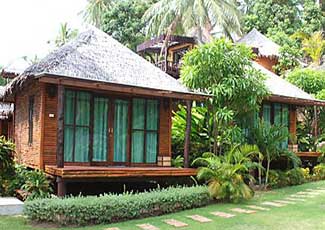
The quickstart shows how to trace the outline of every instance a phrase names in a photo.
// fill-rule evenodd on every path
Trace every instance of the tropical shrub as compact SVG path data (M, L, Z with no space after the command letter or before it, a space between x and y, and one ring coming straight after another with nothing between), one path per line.
M183 157L180 155L179 155L174 158L172 158L171 163L172 167L181 168L184 166L184 157Z
M172 187L164 189L135 194L129 193L118 195L112 194L108 194L97 197L71 197L63 198L41 199L25 202L24 213L30 220L41 222L46 222L64 225L87 225L109 223L132 219L141 218L148 216L154 216L203 206L209 204L211 200L206 186L196 186L192 187Z
M325 178L325 164L320 164L316 166L313 169L313 178L317 180L324 180Z
M8 195L8 184L13 176L14 174L14 154L13 156L15 146L14 145L11 141L7 140L6 140L4 136L1 136L0 139L0 195Z
M212 134L210 138L213 144L212 153L217 154L227 151L222 143L223 141L223 136L235 129L240 130L237 126L234 126L234 121L238 118L250 112L258 111L260 103L269 93L264 83L265 76L259 71L254 68L251 61L254 56L251 49L241 44L234 44L230 41L225 39L218 39L213 42L202 45L186 53L184 57L181 72L181 81L188 87L194 90L198 90L212 95L211 99L205 102L209 113L209 121L212 126Z
M281 144L289 138L289 134L287 128L277 125L272 125L266 122L263 119L259 121L257 126L253 128L252 142L257 145L266 162L265 183L264 185L267 186L269 182L269 175L271 163L273 161L284 157L288 159L293 163L293 167L297 167L301 163L299 158L293 153L282 148Z
M269 181L268 186L270 186L272 188L277 188L284 187L288 185L288 181L287 178L286 173L285 171L277 170L270 170L269 175Z
M243 199L249 199L253 197L254 191L248 186L249 182L254 180L252 176L249 173L251 169L261 167L251 160L259 155L259 151L256 146L246 145L236 145L231 148L231 150L224 155L218 156L212 153L206 153L201 157L196 159L192 164L201 166L196 177L200 180L205 180L208 184L209 193L213 198L229 200L230 201L237 202Z
M288 185L296 185L303 184L305 182L304 173L302 169L297 167L287 171L286 174L288 182Z
M303 175L303 176L305 180L306 181L310 181L312 178L312 176L309 168L308 167L306 168L301 168Z

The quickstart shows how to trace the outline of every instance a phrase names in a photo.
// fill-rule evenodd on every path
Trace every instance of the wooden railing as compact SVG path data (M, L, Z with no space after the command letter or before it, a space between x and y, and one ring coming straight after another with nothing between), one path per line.
M155 65L165 72L174 77L175 78L179 78L180 63L168 61L167 62L163 61L158 61L160 62L155 63Z

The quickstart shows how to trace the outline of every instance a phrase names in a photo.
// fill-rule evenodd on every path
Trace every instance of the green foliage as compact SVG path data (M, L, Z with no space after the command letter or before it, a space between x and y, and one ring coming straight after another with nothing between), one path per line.
M252 142L257 145L263 155L267 165L266 167L265 182L265 186L267 186L269 182L269 175L271 162L280 158L280 157L284 157L288 159L292 162L293 166L296 167L301 163L298 157L293 153L283 149L280 145L289 138L289 134L287 128L277 125L271 125L263 120L260 120L257 126L253 128ZM261 175L258 176L261 177Z
M302 16L302 20L303 24L302 28L300 30L304 32L305 33L310 34L316 31L323 31L325 28L325 17L323 13L321 8L316 4L314 0L307 0L305 1L304 2L304 8Z
M325 164L322 163L318 165L313 168L313 175L314 179L319 180L324 180L325 178Z
M213 116L212 112L208 110L207 105L197 106L192 107L191 136L191 144L190 148L191 150L190 161L194 161L193 160L201 155L201 153L206 152L212 151L213 147L214 138L213 137ZM178 154L183 154L184 143L186 124L186 107L180 105L177 111L178 112L174 112L172 120L172 145L173 153ZM220 145L227 149L231 145L234 143L243 143L243 135L241 129L235 125L229 126L223 126L218 128L218 133L216 139ZM224 114L223 117L228 114Z
M180 155L176 156L174 159L173 157L171 163L172 167L181 168L184 166L184 157L183 157Z
M94 25L98 28L100 28L103 23L104 17L105 12L106 12L112 7L115 2L115 0L89 0L85 10L82 11L83 17L85 21L86 22Z
M299 18L300 12L300 0L277 1L279 0L250 0L251 3L248 9L246 14L243 18L243 30L247 32L254 28L260 31L261 33L266 34L271 30L283 31L287 34L293 34L301 26L301 22Z
M277 188L302 184L306 182L309 177L310 179L309 170L307 167L308 170L301 168L297 167L286 171L278 170L270 170L269 182L269 186L273 188Z
M144 29L145 24L141 19L147 9L152 5L152 1L142 0L127 0L123 1L117 1L103 16L103 22L101 27L103 31L107 33L117 40L131 49L136 50L136 46L141 43L145 40Z
M26 166L15 164L13 173L7 179L4 184L4 195L15 195L16 190L22 190L26 196L24 199L28 199L30 200L40 198L44 198L48 197L52 191L49 180L47 179L45 174L41 171L37 170L30 170L25 167Z
M98 197L80 197L43 199L25 202L24 213L30 220L41 222L48 222L63 225L89 225L116 222L131 219L142 218L148 216L154 216L203 206L208 204L211 200L206 186L197 186L195 187L186 187L170 188L135 194L129 194L115 195L111 194Z
M4 136L1 136L0 139L0 195L6 195L8 194L7 187L10 180L14 174L14 155L13 155L15 147L13 143L11 141L7 140L6 140Z
M159 0L156 4L152 5L144 15L143 19L146 23L148 37L155 36L166 33L169 34L195 34L200 42L212 40L213 29L217 28L223 34L230 37L230 33L240 33L239 11L237 7L236 1L232 0L224 1L226 0Z
M54 41L54 43L56 47L60 47L62 46L71 40L75 38L78 34L78 30L69 28L68 24L66 23L61 23L60 26L59 32L56 37ZM27 56L25 60L33 64L37 62L38 62L38 58L35 54L35 56L34 60L27 60ZM51 41L48 41L48 43L51 43Z
M303 69L296 69L290 73L288 75L286 79L293 84L297 86L306 92L315 95L322 90L325 89L325 73L324 71L320 71L307 68Z
M323 38L322 32L318 31L319 32L315 32L308 37L302 40L302 48L303 50L312 61L314 65L320 65L321 61L321 59L324 53L325 41Z
M251 49L243 45L238 44L234 44L225 39L220 39L211 43L200 46L192 50L185 55L183 59L183 63L181 71L181 79L184 84L191 89L198 90L211 94L213 97L209 100L205 106L209 109L209 119L212 119L212 135L211 135L214 147L212 152L217 153L217 147L222 148L222 140L219 139L221 132L230 132L230 128L226 131L224 127L233 127L233 121L237 118L259 109L259 105L268 92L264 84L264 75L254 68L251 61L253 55Z
M259 156L259 151L256 146L246 145L237 145L232 147L230 151L221 156L217 156L212 153L206 153L201 157L194 160L193 164L203 166L199 168L197 176L199 180L205 180L208 184L209 191L211 196L217 199L224 199L237 202L243 199L249 199L253 197L253 190L244 182L253 180L252 176L249 173L250 169L261 167L259 164L253 162L252 159Z

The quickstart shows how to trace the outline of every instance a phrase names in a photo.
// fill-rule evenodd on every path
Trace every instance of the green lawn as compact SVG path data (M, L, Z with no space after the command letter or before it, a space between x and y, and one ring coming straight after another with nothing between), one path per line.
M313 198L305 198L306 202L296 202L296 204L289 204L284 207L269 207L271 211L259 211L254 214L236 214L234 218L225 219L211 215L210 212L217 211L221 211L231 213L230 209L236 207L246 208L245 205L250 204L260 205L264 201L269 201L282 199L292 194L309 188L312 189L319 187L325 188L325 181L310 183L299 186L285 188L256 194L255 198L248 202L237 204L218 204L212 205L202 208L179 212L179 213L149 218L130 221L117 224L107 225L100 225L81 228L61 228L66 230L70 229L79 230L79 229L86 230L103 230L109 227L118 227L122 230L132 230L137 229L136 224L150 223L161 229L176 229L164 223L164 219L172 218L189 224L189 226L182 229L201 229L208 230L223 229L240 230L247 229L251 230L276 229L282 230L317 229L325 229L325 193L321 193L321 195L317 195ZM23 217L0 217L0 229L9 230L31 230L36 229L27 224ZM185 216L198 214L214 220L209 223L198 223ZM47 227L45 229L51 229Z

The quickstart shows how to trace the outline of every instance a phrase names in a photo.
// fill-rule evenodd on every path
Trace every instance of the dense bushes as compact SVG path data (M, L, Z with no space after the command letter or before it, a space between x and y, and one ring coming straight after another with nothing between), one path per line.
M105 195L98 197L80 197L43 199L26 202L25 205L24 214L30 219L34 221L52 222L62 225L80 225L93 224L108 223L149 216L154 216L207 205L211 200L207 187L201 186L194 186L196 187L170 188L137 194Z
M6 140L4 136L1 136L0 139L0 196L3 196L8 195L7 192L7 187L10 182L10 179L13 177L14 173L14 157L13 153L15 148L13 143L10 141Z

